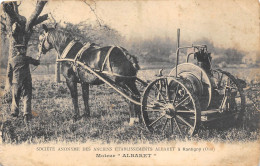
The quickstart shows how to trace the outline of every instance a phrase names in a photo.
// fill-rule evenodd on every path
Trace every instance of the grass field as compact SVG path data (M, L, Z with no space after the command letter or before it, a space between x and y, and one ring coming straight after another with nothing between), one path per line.
M173 140L193 140L197 141L201 140L222 141L226 142L239 141L247 141L259 139L259 122L260 118L259 103L259 75L256 69L226 69L230 72L246 80L249 86L245 89L246 99L246 106L244 119L238 127L225 122L218 122L210 127L203 125L197 135L191 138L182 138L177 135L166 137L162 135L154 135L148 132L143 124L138 124L134 126L128 126L129 114L127 101L107 85L95 86L90 86L90 101L91 117L87 121L82 120L75 122L72 121L73 107L69 91L64 82L57 84L54 81L54 75L33 75L33 92L32 107L34 118L28 127L23 123L22 114L21 112L19 118L15 119L9 117L10 109L8 104L2 104L0 107L0 122L2 126L2 141L6 143L37 143L60 142L79 142L94 141L105 143L150 143L165 142ZM142 79L147 80L152 79L157 70L141 70L138 75ZM81 87L78 85L80 111L82 115L83 107L83 101L81 95ZM1 79L1 86L3 87L5 79ZM24 107L20 105L22 109Z

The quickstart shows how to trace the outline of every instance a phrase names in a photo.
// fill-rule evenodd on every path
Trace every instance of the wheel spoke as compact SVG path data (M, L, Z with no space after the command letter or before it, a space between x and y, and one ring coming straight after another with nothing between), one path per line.
M156 106L161 107L163 107L163 104L165 103L161 103L154 99L150 97L147 98L149 98L153 101L151 101L150 100L146 102L150 104L147 104L147 108L148 107L152 108ZM157 104L158 105L156 105L156 104Z
M156 120L149 124L149 128L150 127L158 121L166 115L164 113L163 115L156 119Z
M184 119L180 116L178 115L175 116L178 118L191 128L192 128L194 127L190 124Z
M151 108L155 108L158 107L156 108L162 107L163 109L164 105L163 107L162 103L156 101L152 102L153 101L149 102L149 105L148 103L147 107Z
M178 110L175 112L180 113L194 113L196 111L194 110L187 110L189 111L183 110Z
M167 102L165 98L162 94L160 90L155 86L157 90L163 99L164 103L167 104ZM167 107L163 107L165 108L169 111L170 111Z
M160 103L160 101L153 97L155 96L151 94L155 93L157 90L159 92L159 96L160 95L163 97L159 90L156 86L153 85L153 87L151 87L151 91L152 90L155 92L150 92L151 95L148 95L147 102L148 100L150 104L151 103L152 106L154 103L162 105L161 104L167 103L166 102L165 98L163 98L164 103Z
M175 107L176 108L186 101L189 97L190 99L190 96L187 96L187 97L177 104Z
M166 126L169 119L167 118L165 123L163 127L163 131L164 131Z
M173 104L175 101L177 96L177 92L179 89L179 84L178 84L175 90L175 92L174 95L175 93L173 100Z
M151 109L147 110L144 111L148 112L164 112L166 110L160 109ZM152 108L152 107L151 106L151 108Z
M172 117L170 122L171 124L171 131L173 135L173 129L174 131L173 126L173 119Z
M166 99L165 98L162 94L160 90L155 86L157 90L162 97L165 103L167 103Z
M176 120L174 117L174 119L175 123L181 135L182 135L182 133L180 129L179 125Z
M173 79L169 84L165 83L164 79L161 78L148 85L142 99L142 112L145 124L149 131L157 133L164 134L168 136L174 134L181 136L193 134L195 128L197 124L200 120L197 116L197 112L201 109L194 104L198 102L196 96L193 96L193 92L188 89L182 84L182 80ZM223 79L221 83L223 84Z
M155 99L149 96L148 96L147 100L149 100L151 104L152 103L157 103L159 102ZM150 101L150 100L151 100L152 101Z

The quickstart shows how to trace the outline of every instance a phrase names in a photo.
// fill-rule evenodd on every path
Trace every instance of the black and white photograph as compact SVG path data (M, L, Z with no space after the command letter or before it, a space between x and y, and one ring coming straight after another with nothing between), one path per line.
M254 0L124 0L24 0L20 1L1 1L0 91L0 166L111 166L142 166L146 165L171 166L191 165L196 166L213 166L217 165L230 166L255 166L260 164L260 96L260 23L260 1Z

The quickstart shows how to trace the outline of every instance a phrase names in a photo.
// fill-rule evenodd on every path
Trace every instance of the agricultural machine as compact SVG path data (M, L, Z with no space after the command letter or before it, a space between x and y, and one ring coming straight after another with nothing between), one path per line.
M184 47L179 47L180 33L179 28L178 31L176 57L176 65L167 76L159 75L158 78L149 83L144 92L142 97L141 110L144 123L149 131L157 133L178 133L182 135L194 135L198 130L201 123L227 118L231 118L237 121L241 120L245 106L245 97L243 91L243 87L240 85L239 80L229 73L220 69L212 69L211 59L212 61L211 53L208 52L206 45L195 45ZM180 51L189 50L186 59L186 63L179 64ZM196 63L191 63L192 59Z

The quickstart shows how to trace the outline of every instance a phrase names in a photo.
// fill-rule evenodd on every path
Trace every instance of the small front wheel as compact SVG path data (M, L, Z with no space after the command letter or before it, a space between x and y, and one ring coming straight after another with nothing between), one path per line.
M185 85L184 81L180 79L176 79L171 77L170 79L166 78L161 78L154 81L147 86L144 93L142 100L142 112L143 120L148 130L157 134L164 134L168 136L175 134L179 134L183 136L192 136L197 132L200 121L201 115L200 105L197 97L193 95L192 91L188 89Z

